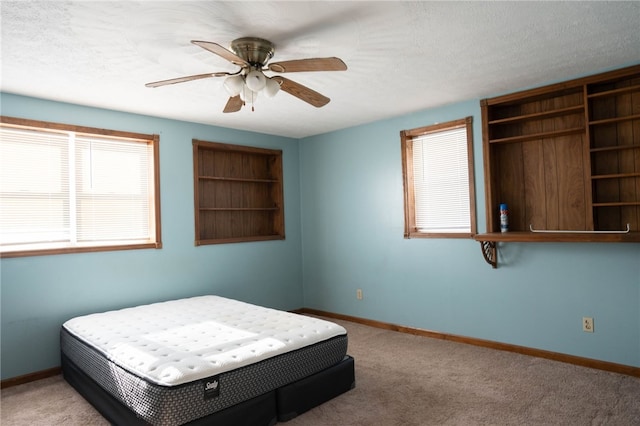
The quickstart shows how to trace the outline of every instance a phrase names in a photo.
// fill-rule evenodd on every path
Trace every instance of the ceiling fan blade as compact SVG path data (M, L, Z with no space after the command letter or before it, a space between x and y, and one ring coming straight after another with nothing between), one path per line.
M220 77L234 74L226 72L216 72L214 73L210 73L194 75L176 78L165 80L153 82L145 84L146 87L151 87L153 88L168 85L184 82L207 78L216 77Z
M228 113L235 112L239 111L242 107L243 106L243 102L238 94L237 96L231 97L229 99L223 111L223 113Z
M197 45L206 50L218 55L234 64L243 67L249 67L250 65L248 62L238 56L234 53L218 44L212 42L192 40L191 43Z
M326 58L314 58L277 62L269 64L268 68L272 71L281 73L292 72L321 71L343 71L347 69L346 65L340 58L334 57L330 57Z
M279 76L271 77L279 82L282 90L318 108L323 106L330 102L329 98L305 86L283 77Z

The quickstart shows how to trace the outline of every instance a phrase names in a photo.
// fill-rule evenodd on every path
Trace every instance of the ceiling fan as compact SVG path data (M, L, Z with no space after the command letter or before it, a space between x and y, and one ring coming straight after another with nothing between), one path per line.
M193 40L192 43L227 60L241 68L236 72L217 72L194 75L147 83L146 87L157 87L200 79L215 77L227 77L223 85L230 96L223 111L225 113L237 112L248 102L252 104L259 93L263 91L266 96L273 97L280 89L318 108L327 104L331 99L303 85L278 75L270 77L265 76L264 71L280 73L319 71L342 71L347 69L346 64L340 59L336 57L320 58L313 58L267 63L274 56L275 48L273 43L264 39L253 37L243 37L231 41L231 51L216 43Z

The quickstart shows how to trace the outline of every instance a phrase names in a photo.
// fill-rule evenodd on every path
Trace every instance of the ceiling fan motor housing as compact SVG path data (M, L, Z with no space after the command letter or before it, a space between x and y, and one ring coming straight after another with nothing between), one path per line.
M273 43L264 39L253 37L244 37L236 39L231 42L231 50L238 56L246 61L254 67L261 68L273 57L275 51L275 47Z

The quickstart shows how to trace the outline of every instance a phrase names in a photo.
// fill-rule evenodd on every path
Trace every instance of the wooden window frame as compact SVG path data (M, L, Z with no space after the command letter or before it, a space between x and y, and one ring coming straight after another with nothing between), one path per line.
M6 251L0 251L0 257L5 258L76 253L111 251L154 248L158 249L162 248L161 231L159 151L159 135L153 135L96 128L91 127L11 117L0 116L0 124L7 127L20 128L38 131L69 133L90 137L95 136L103 138L112 138L116 140L133 140L147 143L153 148L151 163L153 168L152 173L153 199L149 202L150 216L150 237L148 242L130 241L122 241L111 243L100 242L92 243L84 243L76 245L61 244L57 246L45 245L40 248L36 245L32 248L21 249Z
M472 238L477 232L477 224L475 198L475 186L473 152L473 140L472 117L466 118L408 130L400 131L402 158L403 181L404 191L404 213L405 217L404 238ZM413 160L413 139L430 133L439 132L462 127L466 128L467 148L467 168L469 183L469 208L470 232L423 232L416 225L416 207L414 185Z

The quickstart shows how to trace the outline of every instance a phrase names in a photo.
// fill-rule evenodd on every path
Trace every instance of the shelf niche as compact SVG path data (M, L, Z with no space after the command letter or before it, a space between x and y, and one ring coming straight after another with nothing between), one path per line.
M195 245L198 245L284 239L283 187L282 180L282 151L259 148L202 141L193 139L194 174L195 224Z

